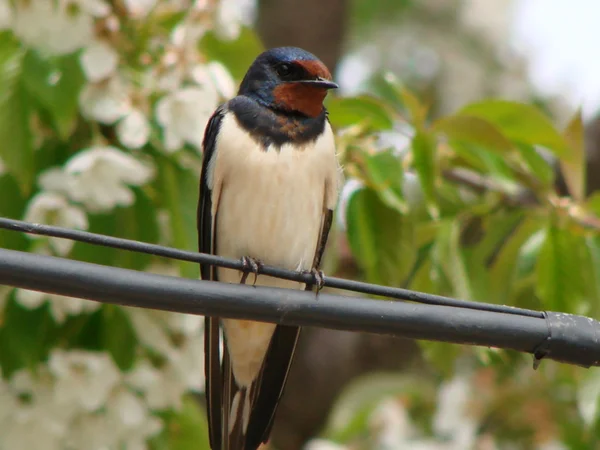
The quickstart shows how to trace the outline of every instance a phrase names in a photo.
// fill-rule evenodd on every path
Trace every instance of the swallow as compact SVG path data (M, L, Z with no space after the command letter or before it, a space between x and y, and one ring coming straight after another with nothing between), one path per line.
M319 268L331 225L340 185L340 168L336 155L334 137L323 102L329 89L338 88L326 66L311 53L295 47L282 47L268 50L259 55L251 65L241 83L237 96L216 109L205 130L198 211L199 252L243 260L247 270L241 271L201 264L201 279L232 283L245 283L249 272L254 272L254 285L311 290L314 286L256 274L261 264L314 273L317 285L321 279ZM282 394L300 331L299 327L213 317L205 317L205 354L206 398L210 443L212 450L254 450L268 440L278 403Z

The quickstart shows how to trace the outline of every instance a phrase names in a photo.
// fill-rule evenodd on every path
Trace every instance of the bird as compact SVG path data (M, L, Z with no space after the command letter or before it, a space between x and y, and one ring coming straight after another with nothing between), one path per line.
M313 54L297 47L279 47L264 51L251 64L240 85L237 95L216 109L205 128L197 215L199 252L239 259L243 262L244 271L200 264L201 279L232 283L246 283L248 274L254 273L254 285L319 291L324 283L320 265L332 222L342 177L336 152L334 136L323 102L329 90L338 88L326 66ZM268 440L276 411L287 377L300 331L299 327L205 316L205 349L206 401L210 445L213 450L254 450ZM258 274L261 264L312 273L314 282L310 285Z

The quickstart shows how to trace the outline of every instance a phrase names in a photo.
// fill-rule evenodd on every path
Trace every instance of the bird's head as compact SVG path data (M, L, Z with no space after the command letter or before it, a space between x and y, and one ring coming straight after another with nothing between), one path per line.
M240 86L238 94L252 97L263 105L280 112L301 114L308 117L317 117L323 112L323 101L329 89L338 88L337 84L331 81L331 74L325 65L311 53L295 47L281 47L271 49L258 56L249 69Z

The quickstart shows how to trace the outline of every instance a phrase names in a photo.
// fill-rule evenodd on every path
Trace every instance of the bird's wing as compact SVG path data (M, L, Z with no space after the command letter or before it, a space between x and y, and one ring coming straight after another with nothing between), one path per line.
M259 376L256 397L252 402L252 411L249 422L244 450L255 450L264 442L268 440L273 423L276 410L284 389L298 339L300 328L295 326L278 325L275 330ZM317 244L313 267L319 268L332 223L333 211L324 206L319 240ZM307 285L305 290L312 291L313 285Z
M225 344L224 353L221 363L221 348L220 317L207 317L205 319L205 391L210 444L213 450L241 450L246 448L242 414L244 409L243 401L250 402L250 409L256 394L256 383L251 386L247 394L245 389L238 397L238 406L233 405L236 394L240 391L234 379L229 353ZM227 106L222 106L215 111L206 128L203 144L203 159L197 215L199 251L203 253L218 254L216 246L217 236L218 205L221 187L214 174L218 150L218 138L224 116L227 112ZM217 268L206 264L201 264L201 279L218 281ZM234 416L229 415L234 410Z
M216 217L213 217L213 209L212 188L209 183L210 173L216 157L216 142L225 110L223 106L217 109L211 118L206 128L203 144L203 161L200 184L199 200L197 214L199 252L212 254L216 253ZM211 449L220 450L221 444L221 416L222 388L220 358L220 346L219 317L206 317L205 318L205 358L206 398L207 412ZM203 280L217 280L216 268L210 265L200 263L201 276Z

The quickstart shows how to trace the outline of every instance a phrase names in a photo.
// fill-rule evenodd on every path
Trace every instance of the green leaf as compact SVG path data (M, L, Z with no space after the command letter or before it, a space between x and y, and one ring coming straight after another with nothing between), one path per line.
M435 132L444 134L451 140L467 143L474 144L488 150L494 151L505 155L506 153L511 151L514 147L513 145L500 130L499 128L487 120L478 117L465 114L459 114L440 119L433 124L432 128Z
M365 153L367 174L372 188L377 192L381 200L388 206L403 214L407 213L408 207L404 198L402 190L403 171L401 162L392 149L388 149L371 155Z
M471 285L465 262L463 251L460 244L460 224L458 220L441 223L439 229L432 256L434 263L441 267L452 288L453 294L458 297L465 300L474 300L472 293Z
M119 237L151 243L157 243L159 239L159 232L156 212L156 208L149 197L140 188L132 188L136 195L135 203L130 207L117 209L115 213L116 225L116 231ZM128 252L120 251L118 255L119 266L139 270L145 269L152 259L152 256L136 252Z
M544 158L533 146L522 144L518 146L520 154L524 161L529 171L542 186L549 188L553 186L555 179L555 172L551 164L547 162Z
M254 60L264 49L257 35L252 29L244 27L237 39L228 41L220 40L214 32L210 31L205 34L200 42L199 47L208 60L215 60L220 62L227 67L235 79L241 80Z
M149 447L153 450L210 450L209 444L208 429L207 421L203 412L200 408L199 402L191 396L184 398L182 408L178 411L170 412L163 414L164 418L165 426L163 430L158 436L151 439Z
M333 126L340 127L347 127L361 123L365 123L373 129L380 130L387 130L393 128L394 118L394 113L385 102L372 96L362 95L362 96L350 98L333 98L326 104L329 112L329 119Z
M461 238L460 246L470 282L472 295L474 299L490 302L498 302L497 294L503 293L510 275L502 279L502 284L495 289L489 287L496 281L492 278L493 264L500 255L505 246L512 240L524 221L523 211L500 211L491 214L487 211L475 216L468 222L462 221ZM475 242L469 245L464 240L476 237ZM504 298L499 302L506 303L506 299ZM513 254L515 261L517 255Z
M392 89L395 94L396 98L403 106L409 115L413 126L418 130L422 130L424 126L427 113L427 108L421 104L418 98L411 92L404 85L393 73L389 72L384 75L384 79Z
M590 269L586 244L582 237L574 235L569 230L560 228L555 225L548 225L546 236L538 257L536 268L537 283L536 292L542 301L545 308L557 311L582 313L579 309L586 297L585 286L589 278L586 274Z
M521 221L507 237L501 248L493 257L489 271L489 278L491 283L488 287L490 301L495 303L506 304L510 304L511 295L518 273L517 268L522 249L525 244L535 233L540 231L540 223L530 217L523 217ZM534 254L533 260L537 259L537 253ZM531 265L533 268L534 261ZM539 252L539 245L537 249Z
M496 152L488 151L484 148L474 144L455 141L451 141L451 146L455 153L460 159L460 165L474 170L487 177L493 178L495 182L500 184L502 188L512 193L520 188L519 182L514 171L510 166L505 155Z
M414 225L409 217L400 215L397 211L386 206L380 199L375 191L367 188L363 188L355 192L349 199L346 212L347 234L350 246L358 264L365 273L367 279L371 282L390 285L398 285L402 283L409 273L416 258L416 249L414 245Z
M588 210L595 215L600 218L600 192L597 191L593 193L586 199L585 206L587 210Z
M79 61L79 55L75 54L54 58L45 58L33 50L29 50L25 55L23 62L23 79L25 87L32 98L36 100L49 114L60 138L64 141L68 139L74 128L78 114L78 100L80 91L84 84L85 80Z
M418 131L412 139L412 147L414 166L418 175L421 186L424 193L430 215L435 219L439 218L439 208L437 204L435 188L437 173L435 154L435 142L432 136Z
M574 199L579 202L584 200L585 196L586 182L586 161L584 135L584 129L581 110L578 110L567 126L564 132L564 137L569 146L571 156L568 160L564 159L560 159L560 167L569 192Z
M137 188L132 188L135 193L135 201L133 206L116 208L112 214L88 214L90 232L129 239L152 243L157 243L159 234L156 213L156 207L144 192ZM70 255L73 259L107 265L142 270L151 262L153 256L140 253L125 251L103 246L97 246L76 242Z
M32 136L29 125L30 121L30 112L29 99L22 85L22 67L24 51L10 33L4 32L0 34L0 156L9 172L13 174L18 181L21 191L28 194L32 187L35 171Z
M71 251L70 257L77 260L112 266L115 266L119 253L124 251L113 248L104 246L92 245L80 242L76 242ZM116 214L88 214L88 220L89 224L88 231L94 233L112 236L119 236L119 233L116 218Z
M22 218L28 200L23 196L15 179L11 174L6 173L0 176L0 216L11 218ZM30 242L23 233L17 233L13 231L5 230L0 230L0 248L19 250L26 250Z
M419 348L423 351L424 357L430 364L446 378L450 378L453 374L455 370L457 358L462 354L464 354L470 351L467 347L456 344L452 344L444 342L426 341L417 341Z
M587 248L589 253L591 278L589 282L589 287L591 292L590 297L592 299L596 299L600 298L600 236L589 236L585 239ZM589 314L595 318L600 320L600 302L596 301L591 301Z
M47 358L50 349L54 342L50 337L54 335L57 328L49 312L49 307L47 303L40 307L32 310L22 307L14 298L14 292L10 296L3 315L3 326L0 330L0 366L3 378L8 378L17 370L24 368L35 370L38 363Z
M197 219L196 215L197 209L199 187L199 177L190 170L181 168L175 165L171 160L160 156L156 163L159 168L159 181L161 198L159 203L168 211L173 246L180 249L194 251L198 250L197 237ZM199 265L194 263L179 261L180 273L184 276L190 278L199 278Z
M477 117L487 120L495 125L510 139L524 144L545 146L560 158L570 159L569 147L563 136L556 129L550 119L539 110L533 106L521 103L502 100L488 100L466 106L460 113L473 117Z
M123 372L131 369L135 360L137 340L135 332L127 314L123 308L115 305L103 305L102 310L103 315L102 334L102 348L109 352L116 364Z
M519 250L518 259L515 268L515 274L516 280L521 281L522 279L526 279L535 275L536 265L539 258L539 255L546 239L547 228L541 228L534 232L529 237L528 236Z

